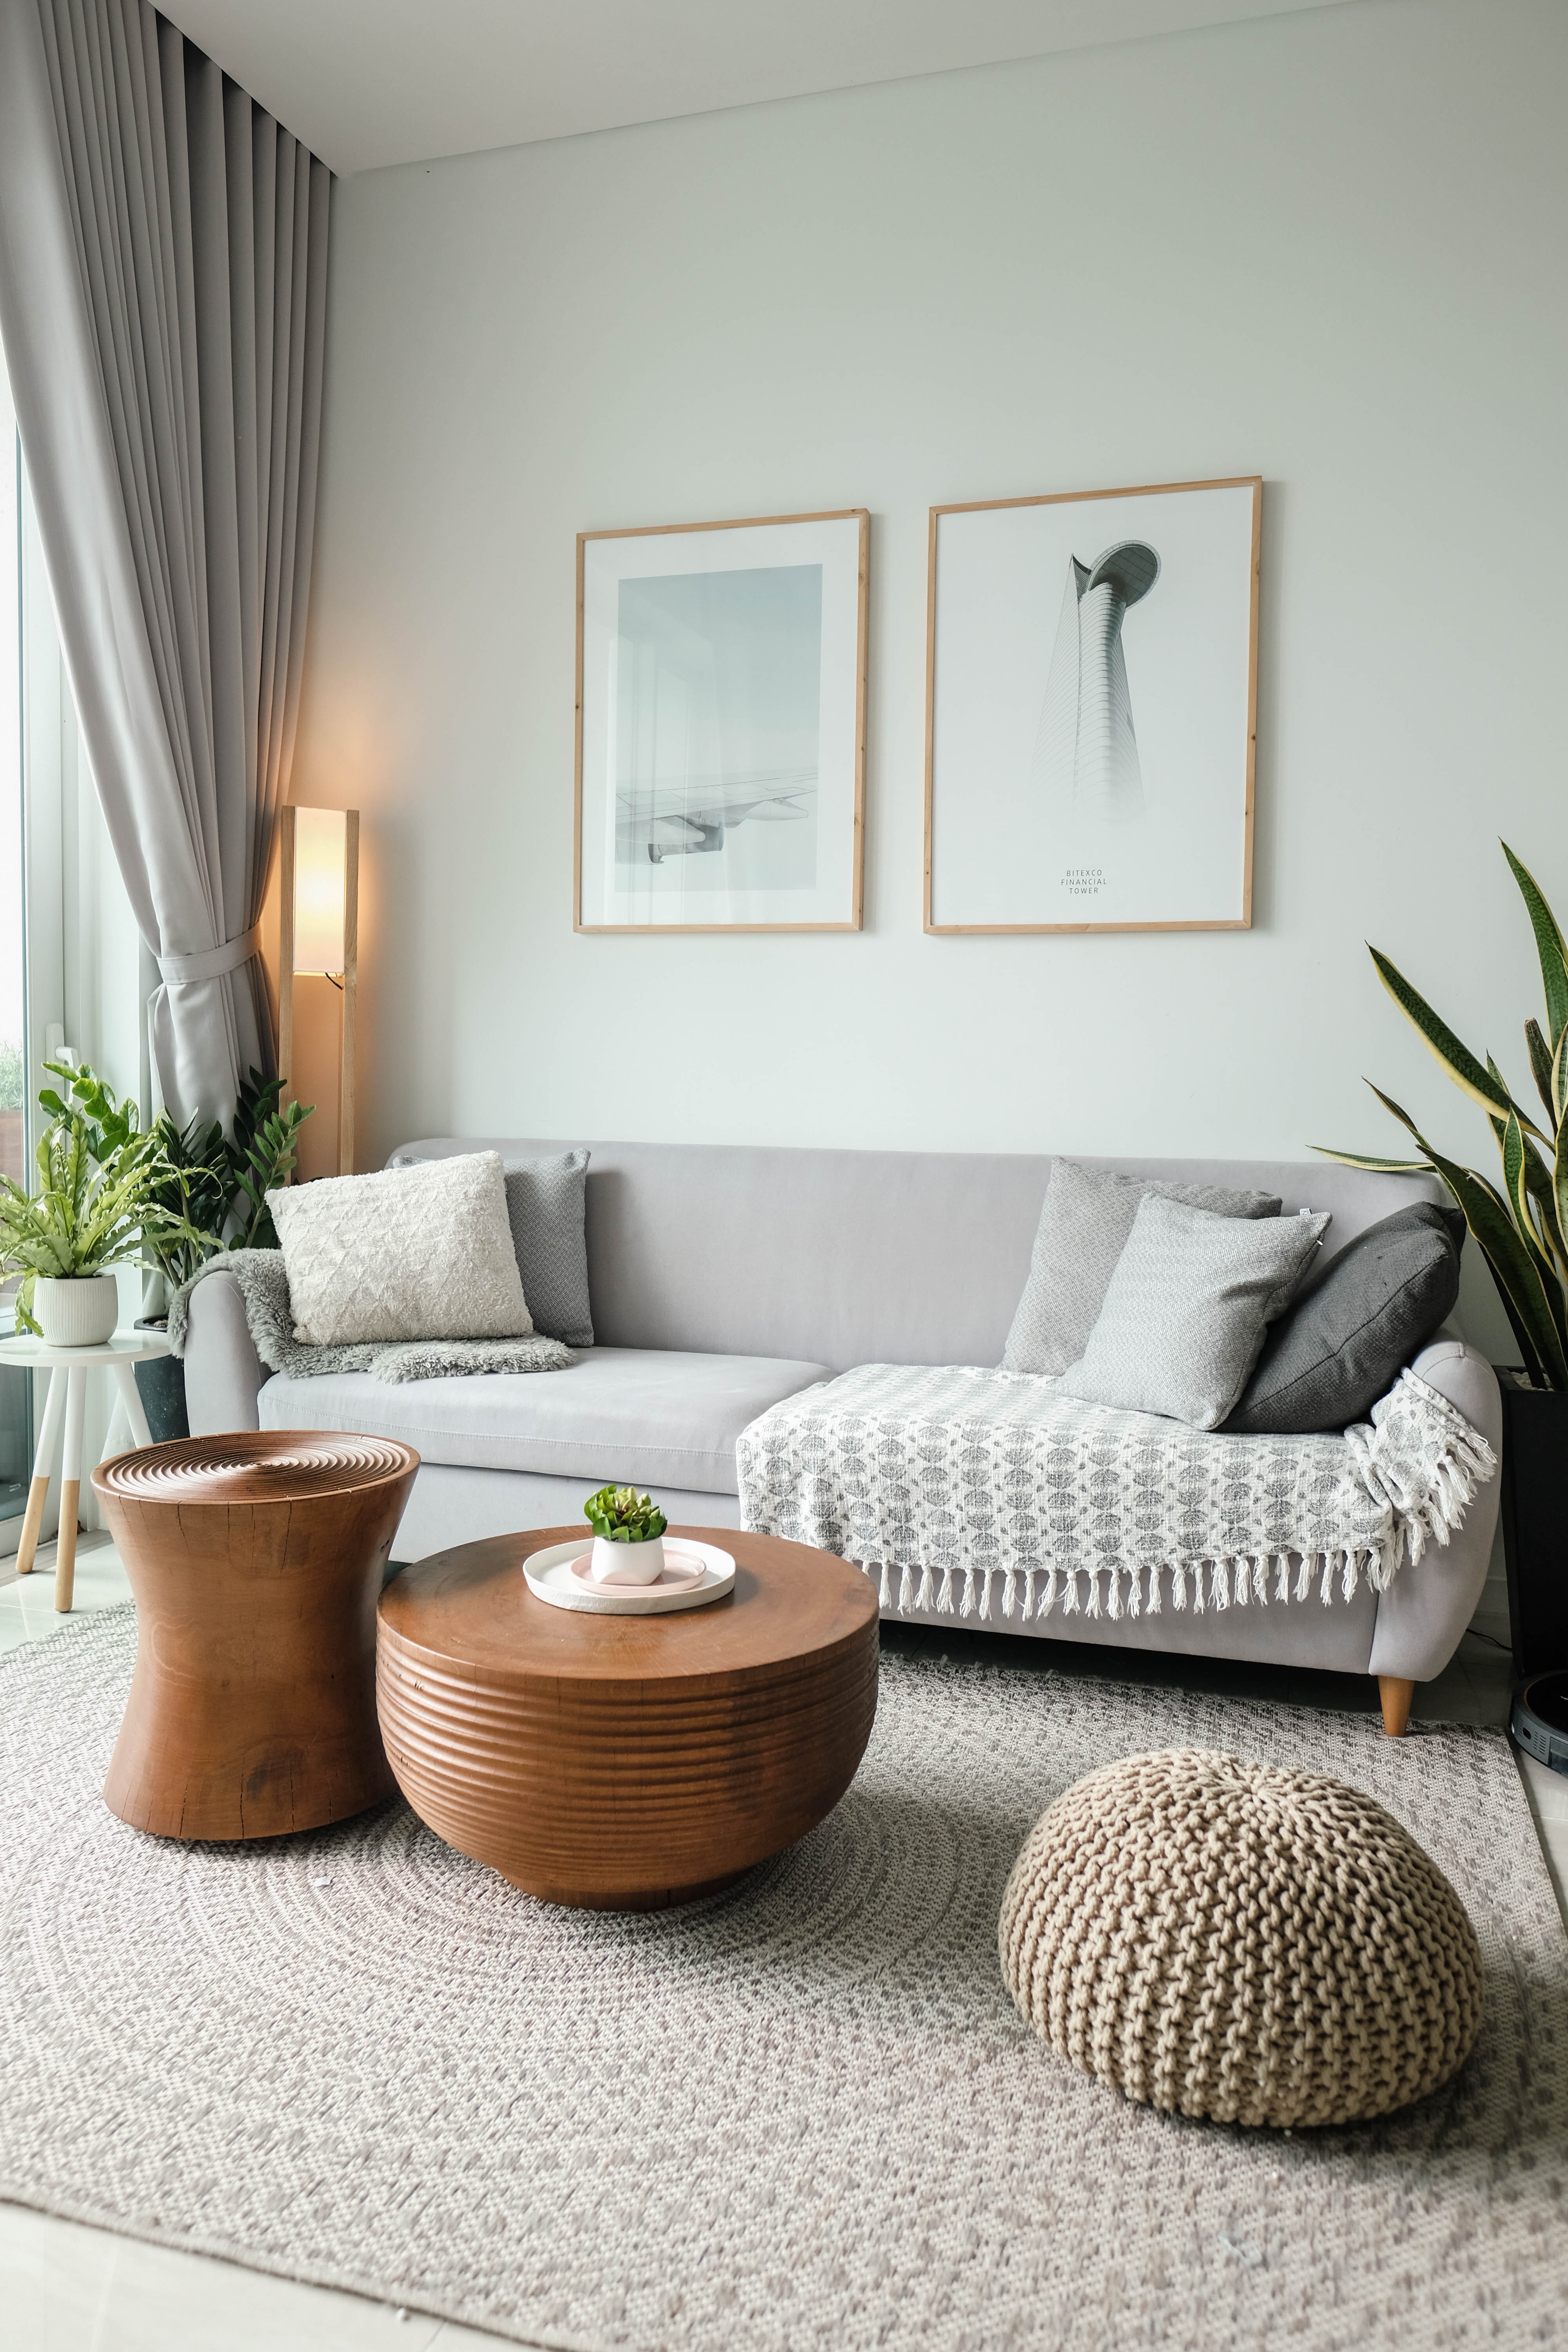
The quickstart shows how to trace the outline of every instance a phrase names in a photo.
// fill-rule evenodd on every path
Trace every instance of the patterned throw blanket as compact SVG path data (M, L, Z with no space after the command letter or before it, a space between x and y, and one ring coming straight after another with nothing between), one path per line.
M453 1339L325 1345L297 1341L283 1255L279 1249L229 1251L209 1260L175 1292L170 1305L167 1331L171 1354L184 1356L190 1291L203 1277L220 1271L233 1275L239 1288L251 1338L263 1365L291 1377L310 1377L347 1371L368 1371L380 1381L396 1384L455 1375L536 1372L567 1368L574 1358L560 1341L539 1335L518 1339Z
M1087 1404L1061 1394L1055 1380L990 1370L865 1366L781 1402L744 1429L736 1446L743 1526L828 1549L880 1572L881 1605L989 1614L995 1579L1003 1614L1124 1614L1158 1613L1165 1604L1200 1611L1308 1597L1353 1596L1363 1574L1378 1591L1432 1539L1445 1546L1476 1491L1498 1468L1492 1449L1448 1401L1407 1370L1363 1424L1337 1436L1229 1436L1201 1433L1166 1419Z

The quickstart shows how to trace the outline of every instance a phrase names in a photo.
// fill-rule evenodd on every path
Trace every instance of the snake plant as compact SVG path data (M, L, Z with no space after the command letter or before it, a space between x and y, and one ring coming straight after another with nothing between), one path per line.
M1386 1173L1431 1171L1444 1181L1487 1258L1533 1387L1568 1391L1568 948L1552 909L1530 872L1504 842L1503 852L1521 892L1532 928L1544 988L1546 1027L1532 1017L1524 1024L1530 1063L1545 1117L1540 1124L1514 1100L1494 1059L1478 1060L1381 950L1370 949L1380 980L1452 1081L1485 1112L1501 1156L1503 1187L1437 1153L1405 1110L1373 1084L1372 1091L1414 1139L1423 1157L1396 1160L1313 1146L1331 1160Z
M174 1244L190 1230L183 1217L162 1207L153 1196L161 1166L156 1137L140 1131L137 1107L129 1097L119 1102L88 1066L50 1061L44 1067L64 1083L65 1093L45 1087L37 1099L52 1116L36 1150L38 1187L30 1194L8 1176L0 1176L0 1269L24 1274L17 1296L16 1320L29 1333L40 1331L30 1309L37 1278L85 1278L122 1265L151 1265L155 1249Z
M636 1487L605 1486L587 1499L584 1511L595 1535L608 1541L632 1543L646 1541L663 1535L668 1522L647 1493L639 1496Z

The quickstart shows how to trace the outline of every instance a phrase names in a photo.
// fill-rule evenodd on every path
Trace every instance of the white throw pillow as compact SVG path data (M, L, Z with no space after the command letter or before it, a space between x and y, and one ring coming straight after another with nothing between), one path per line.
M316 1181L268 1192L287 1271L297 1340L318 1344L530 1336L533 1329L512 1244L501 1158L491 1151L428 1162L418 1167Z

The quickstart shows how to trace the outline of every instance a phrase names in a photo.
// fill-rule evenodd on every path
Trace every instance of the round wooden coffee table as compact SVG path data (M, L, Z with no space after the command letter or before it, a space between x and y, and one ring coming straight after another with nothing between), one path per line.
M530 1592L521 1564L529 1554L583 1534L581 1527L538 1530L463 1546L405 1569L382 1594L377 1650L378 1708L389 1764L416 1813L444 1840L532 1894L560 1904L614 1909L652 1909L712 1890L798 1840L830 1811L850 1783L868 1739L876 1708L879 1644L877 1591L858 1567L810 1548L760 1535L682 1526L673 1534L721 1547L738 1562L733 1589L703 1609L652 1617L594 1615L554 1609Z
M225 1841L279 1835L346 1818L392 1793L374 1708L375 1609L391 1546L420 1461L414 1449L391 1440L333 1433L248 1432L177 1441L120 1455L96 1471L93 1482L128 1574L137 1606L137 1653L131 1689L103 1793L110 1809L132 1826L169 1837Z

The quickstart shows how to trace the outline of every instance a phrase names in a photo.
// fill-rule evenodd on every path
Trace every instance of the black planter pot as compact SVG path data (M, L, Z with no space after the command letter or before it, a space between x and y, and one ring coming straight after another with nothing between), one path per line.
M1568 1393L1521 1389L1507 1369L1499 1368L1504 1417L1500 1499L1514 1663L1521 1676L1568 1666Z
M184 1363L170 1355L137 1362L132 1369L153 1442L161 1443L189 1436ZM139 1330L164 1331L166 1318L139 1318L133 1328Z

